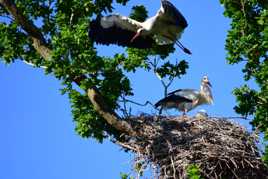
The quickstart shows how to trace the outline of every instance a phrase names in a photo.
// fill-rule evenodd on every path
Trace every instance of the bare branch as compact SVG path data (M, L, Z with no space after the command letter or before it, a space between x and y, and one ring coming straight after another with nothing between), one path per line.
M247 118L242 116L234 116L232 117L223 117L220 118L228 119L242 119L251 121L252 119ZM209 118L213 119L214 118L219 118L221 117L216 116L210 116Z
M143 104L127 99L123 99L125 100L119 100L119 102L125 102L123 101L128 102L129 102L139 106L147 106L149 104L153 106L155 105L153 104L149 101L147 101Z
M45 66L38 66L30 62L28 62L25 60L20 60L23 62L28 65L33 67L37 67L45 69L47 69L47 67Z
M131 107L128 111L127 106L127 102L125 96L122 96L123 107L124 107L122 110L123 113L125 118L129 118L131 115Z
M119 146L120 145L125 148L130 150L138 152L138 149L135 148L130 145L123 143L122 143L118 141L116 142Z

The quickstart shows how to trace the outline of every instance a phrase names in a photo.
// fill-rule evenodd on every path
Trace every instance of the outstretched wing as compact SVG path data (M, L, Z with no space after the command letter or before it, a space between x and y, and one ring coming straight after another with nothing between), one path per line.
M141 23L130 18L124 16L118 15L109 15L111 16L99 17L92 21L91 21L89 29L89 36L94 42L106 45L112 44L116 44L122 46L132 47L144 49L142 48L151 48L154 42L154 41L151 37L147 36L139 36L134 40L136 41L131 42L131 40L141 26Z

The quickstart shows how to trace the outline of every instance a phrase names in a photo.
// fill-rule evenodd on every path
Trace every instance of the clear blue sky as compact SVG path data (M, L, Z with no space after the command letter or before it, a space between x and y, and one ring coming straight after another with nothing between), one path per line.
M84 178L93 179L112 179L119 178L119 172L130 172L132 155L124 153L121 149L107 140L102 145L91 139L83 139L75 133L72 119L70 106L67 96L61 96L59 91L60 83L52 76L45 76L42 70L30 67L20 62L7 66L0 62L0 139L1 143L0 152L0 179L75 179ZM237 116L233 111L235 100L231 93L232 89L244 83L241 72L241 65L232 66L228 65L225 59L226 53L224 49L224 44L229 26L229 20L222 16L223 9L218 2L209 0L199 1L173 0L174 5L179 8L188 20L189 25L182 37L181 42L194 52L192 56L184 55L179 49L169 59L185 59L189 62L190 68L187 75L181 79L174 82L168 91L180 88L199 88L201 76L208 74L213 85L214 105L204 107L211 116ZM164 95L160 81L152 74L139 71L135 74L129 74L135 93L134 99L138 102L150 101L155 102ZM128 15L132 5L144 4L148 8L150 16L155 13L160 4L159 0L132 0L127 7L116 6L116 12ZM122 49L114 46L106 47L100 46L100 54L108 56ZM135 115L142 112L155 112L150 108L133 107ZM248 127L247 122L237 121L244 125ZM189 114L195 114L198 109ZM179 113L169 112L173 114Z

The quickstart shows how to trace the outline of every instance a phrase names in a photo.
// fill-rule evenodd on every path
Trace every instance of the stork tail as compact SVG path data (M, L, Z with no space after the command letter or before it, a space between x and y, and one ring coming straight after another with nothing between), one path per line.
M158 107L163 105L164 99L160 100L154 105L155 108L159 108Z

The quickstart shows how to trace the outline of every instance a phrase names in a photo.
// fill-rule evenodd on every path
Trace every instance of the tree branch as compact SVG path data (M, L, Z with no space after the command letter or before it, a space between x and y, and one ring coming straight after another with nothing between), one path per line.
M115 112L110 109L104 101L103 97L101 96L95 86L92 88L88 89L87 93L96 111L111 125L120 131L125 132L132 136L135 136L136 134L132 129L130 125L125 121L120 120L120 118Z
M28 18L23 15L12 0L0 0L0 2L13 17L18 24L19 24L32 40L33 41L33 45L37 52L42 56L44 60L51 60L52 52L52 51L49 46L46 42L44 37L40 31ZM90 100L93 105L95 110L111 125L118 130L122 132L124 132L132 136L136 134L132 129L130 125L125 121L122 121L116 113L110 109L108 105L105 102L103 98L96 87L95 87L88 89L87 93ZM80 86L82 80L86 78L87 77L83 75L81 76L77 76L73 77L73 81L79 86Z
M13 17L18 24L25 30L33 41L33 46L42 57L47 60L50 60L51 55L51 51L48 47L42 34L37 27L22 14L16 6L14 2L11 0L0 0L0 4L2 4L6 9Z

